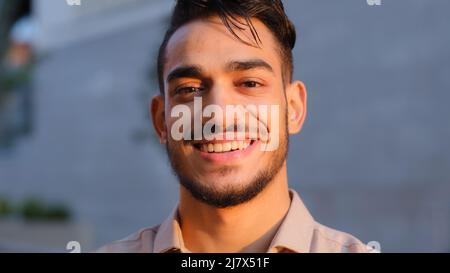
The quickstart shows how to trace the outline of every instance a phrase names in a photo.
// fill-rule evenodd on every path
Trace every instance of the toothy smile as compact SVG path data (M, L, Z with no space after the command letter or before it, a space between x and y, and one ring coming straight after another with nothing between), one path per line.
M201 150L202 152L215 153L224 153L239 150L244 150L248 148L252 143L253 145L254 140L239 140L235 141L228 141L218 142L202 143L194 144L194 148Z

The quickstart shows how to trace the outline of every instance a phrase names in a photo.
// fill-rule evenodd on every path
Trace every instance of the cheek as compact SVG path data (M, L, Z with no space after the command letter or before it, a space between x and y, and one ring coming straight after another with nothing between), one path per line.
M282 135L286 134L288 127L289 118L288 116L288 112L286 108L280 110L279 122L280 128L280 135Z
M179 159L183 158L184 159L188 161L186 162L190 162L191 160L185 158L189 158L194 155L194 147L191 145L187 144L183 141L178 141L171 139L173 138L168 138L168 144L173 154L173 156L177 157Z
M172 104L172 102L169 102L168 112L166 112L165 118L166 130L167 138L176 141L191 140L194 127L194 120L195 110L193 107L192 103L180 104Z

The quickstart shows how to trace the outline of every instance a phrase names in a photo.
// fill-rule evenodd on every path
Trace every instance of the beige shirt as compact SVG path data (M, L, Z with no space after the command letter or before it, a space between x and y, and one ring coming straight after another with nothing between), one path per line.
M369 252L368 248L361 241L350 235L324 226L316 222L310 214L298 195L294 190L290 190L291 200L291 204L289 209L274 237L267 252L270 253L299 253L322 252ZM160 225L143 229L136 233L122 240L114 242L98 250L98 252L157 253L167 253L174 252L189 253L184 244L180 226L177 215L177 208L175 208L167 219Z

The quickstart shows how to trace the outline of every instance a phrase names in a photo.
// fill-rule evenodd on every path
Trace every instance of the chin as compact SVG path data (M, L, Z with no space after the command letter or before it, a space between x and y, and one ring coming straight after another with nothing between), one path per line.
M215 174L215 175L208 176L208 178L204 178L200 180L203 185L208 187L212 187L215 189L220 190L239 189L237 190L244 188L250 184L250 182L246 183L241 181L251 181L251 179L240 177L242 176L236 175L230 175L224 176L219 174Z

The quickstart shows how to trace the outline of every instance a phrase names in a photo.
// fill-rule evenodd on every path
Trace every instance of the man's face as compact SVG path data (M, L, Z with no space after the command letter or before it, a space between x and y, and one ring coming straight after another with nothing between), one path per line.
M247 45L233 36L217 17L206 20L197 20L178 29L170 39L166 49L166 60L163 72L165 90L164 103L165 134L161 136L166 144L171 164L182 185L190 191L193 196L208 204L218 207L234 206L247 201L255 196L273 179L285 162L288 143L287 117L287 106L282 73L282 67L279 47L269 29L258 20L252 21L262 42L259 47ZM267 152L261 147L265 144L260 134L251 137L248 133L233 140L193 140L174 140L171 129L179 117L172 117L171 113L175 106L186 105L190 110L192 123L202 115L201 111L211 104L223 109L224 117L212 115L208 118L200 118L203 126L208 120L223 121L223 127L217 126L211 130L216 136L223 135L225 128L230 132L226 110L227 106L245 105L264 106L279 106L279 114L274 120L268 119L263 120L261 114L256 111L243 111L244 119L232 118L236 125L231 130L241 131L249 128L248 124L257 122L260 130L275 134L279 142L278 148ZM242 31L235 29L236 33L244 40L254 45L253 37L249 29ZM194 109L194 98L201 98L203 109Z

